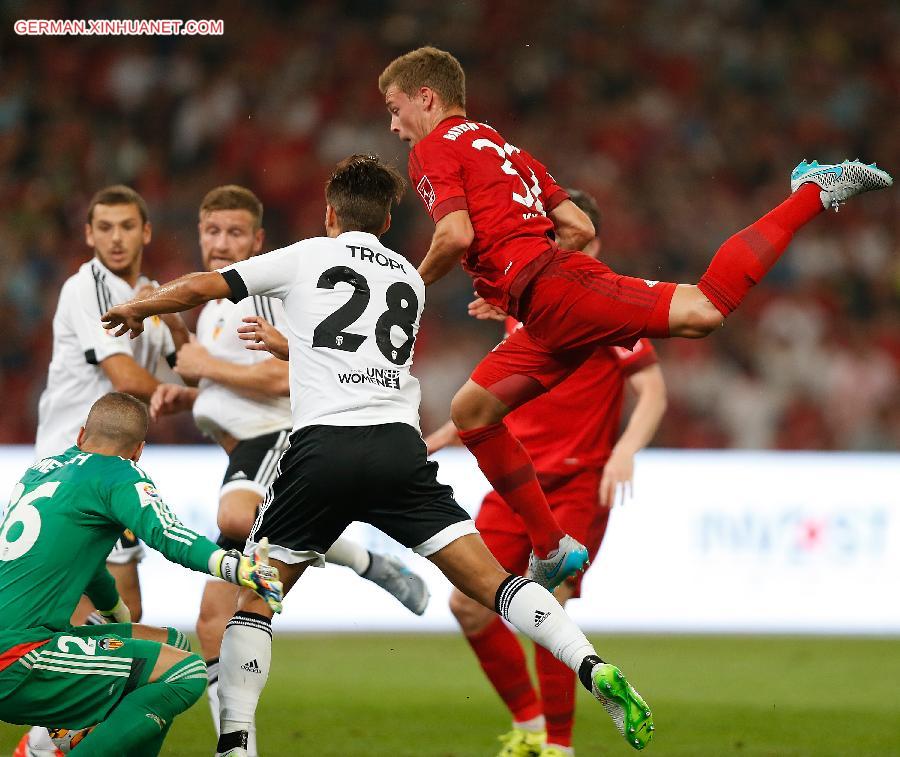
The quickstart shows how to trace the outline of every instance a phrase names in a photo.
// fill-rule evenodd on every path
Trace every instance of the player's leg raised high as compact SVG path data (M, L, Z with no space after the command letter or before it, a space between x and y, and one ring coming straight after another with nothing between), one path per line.
M857 194L891 186L894 180L877 166L849 160L837 165L821 165L804 161L793 170L791 177L791 196L756 222L729 238L717 251L697 287L679 287L673 298L669 320L671 336L702 336L718 326L722 316L726 316L739 306L750 289L759 282L786 249L795 232L827 208L838 209L839 205ZM705 296L714 308L698 309L697 300Z

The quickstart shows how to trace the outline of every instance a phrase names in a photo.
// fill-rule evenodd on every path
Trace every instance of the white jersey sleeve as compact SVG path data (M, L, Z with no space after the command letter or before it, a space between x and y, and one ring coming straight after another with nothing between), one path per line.
M235 280L230 271L236 271L245 289L244 297L238 297L236 291L232 301L238 301L249 295L263 295L275 297L284 300L296 279L298 265L304 252L304 246L308 247L309 240L305 240L283 248L247 259L224 268L220 272L230 284Z
M114 304L112 294L103 274L97 266L84 267L63 286L54 327L58 324L63 335L70 334L78 341L87 363L98 364L110 356L118 354L132 355L132 346L129 339L119 339L104 329L101 322L102 315Z

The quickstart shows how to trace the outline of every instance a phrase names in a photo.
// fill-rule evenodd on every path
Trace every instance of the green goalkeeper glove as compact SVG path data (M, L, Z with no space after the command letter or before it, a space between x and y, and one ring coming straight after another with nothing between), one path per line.
M217 550L210 558L211 574L229 582L251 589L267 603L274 613L280 613L282 609L283 588L277 568L269 565L268 558L269 540L264 537L260 542L253 557L246 556L235 550Z
M106 623L131 623L131 614L129 609L120 597L115 606L109 610L97 610L97 614L103 618Z

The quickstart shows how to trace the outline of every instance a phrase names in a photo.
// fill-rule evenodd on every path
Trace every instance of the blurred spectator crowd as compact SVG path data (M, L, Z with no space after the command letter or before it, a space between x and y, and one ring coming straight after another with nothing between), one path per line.
M467 69L469 115L492 123L511 141L543 160L561 183L594 193L603 212L604 258L618 272L695 283L719 243L785 197L791 168L803 157L828 162L858 155L900 175L900 5L894 2L769 2L762 0L547 1L479 0L370 2L366 0L208 4L202 9L165 0L151 4L87 2L0 3L0 307L5 335L0 344L0 443L31 443L52 342L51 322L61 284L88 256L83 230L86 201L101 186L124 181L142 193L150 206L155 235L144 256L146 273L162 282L199 267L196 210L206 190L227 181L249 185L264 201L269 249L322 231L324 181L336 161L352 152L376 152L405 170L407 148L391 134L376 78L392 57L427 42L451 50ZM895 187L820 218L799 234L786 256L719 333L705 340L658 343L670 394L670 408L655 443L663 447L900 450L900 191ZM497 324L470 321L465 313L472 287L461 272L431 289L416 357L423 388L423 431L446 420L451 395L499 336ZM223 18L222 37L17 37L12 30L16 18L186 18ZM396 213L386 242L418 262L427 248L432 225L412 191ZM189 418L158 423L151 438L164 442L200 441Z

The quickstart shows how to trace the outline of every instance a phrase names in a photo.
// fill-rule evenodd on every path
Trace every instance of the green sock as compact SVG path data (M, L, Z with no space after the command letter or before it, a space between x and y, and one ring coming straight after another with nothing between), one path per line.
M171 627L164 627L168 633L167 644L186 651L192 651L189 639L183 633L176 629Z
M161 751L163 743L168 733L171 726L171 721L157 736L145 745L141 746L129 753L128 757L157 757Z
M114 757L125 754L143 757L153 757L158 754L166 734L175 716L185 711L201 697L206 687L206 670L204 661L196 654L191 654L174 666L156 681L139 687L123 698L106 720L97 726L78 747L85 755L89 754L93 757Z

